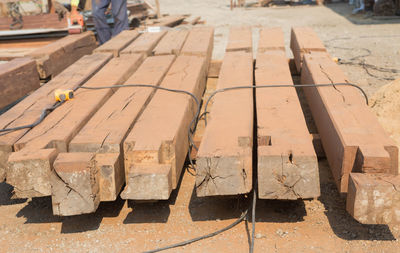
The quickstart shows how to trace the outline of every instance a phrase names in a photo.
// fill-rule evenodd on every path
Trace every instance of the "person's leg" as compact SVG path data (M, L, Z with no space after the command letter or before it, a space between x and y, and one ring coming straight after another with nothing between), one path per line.
M92 14L94 18L95 28L96 26L97 35L99 42L100 45L104 43L110 39L111 37L111 30L108 24L107 23L107 19L105 13L109 5L111 0L92 0Z
M114 28L112 34L114 36L115 36L124 30L128 30L129 28L128 18L127 11L127 0L111 0L112 4L112 13L114 20Z

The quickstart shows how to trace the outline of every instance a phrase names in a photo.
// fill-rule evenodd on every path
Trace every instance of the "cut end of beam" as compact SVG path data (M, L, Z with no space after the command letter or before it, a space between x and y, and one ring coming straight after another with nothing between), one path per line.
M391 175L377 174L351 173L349 179L349 183L346 207L347 211L359 222L363 224L400 224L400 177Z

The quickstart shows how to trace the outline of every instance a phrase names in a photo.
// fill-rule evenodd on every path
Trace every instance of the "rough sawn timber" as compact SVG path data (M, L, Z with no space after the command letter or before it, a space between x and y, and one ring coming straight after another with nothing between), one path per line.
M54 42L39 48L26 55L36 60L38 72L40 76L40 78L45 79L51 77L53 77L61 72L84 55L91 54L96 47L96 42L93 32L86 32L76 35L70 35L63 38Z
M146 200L155 200L168 199L172 190L176 188L189 147L188 134L189 126L197 110L194 100L188 95L158 90L124 142L124 152L126 180L126 185L121 195L123 199ZM204 90L207 70L206 66L207 58L195 56L178 56L162 83L160 87L185 90L192 93L200 100Z
M69 152L79 154L79 152L92 153L96 153L92 159L86 161L86 166L81 166L80 155L71 155L69 160L64 162L70 167L74 167L80 171L86 170L91 178L96 178L97 180L88 181L85 177L74 179L75 171L63 172L63 178L67 180L74 180L74 191L84 197L86 192L91 189L99 189L96 197L89 201L90 205L84 204L88 202L87 198L82 198L74 197L73 201L63 196L63 195L71 185L60 184L58 176L52 178L52 190L57 185L57 191L52 193L53 198L57 208L52 208L59 215L74 215L95 212L100 201L112 201L116 199L125 181L125 176L123 164L123 152L121 147L124 139L132 128L151 99L156 89L151 88L129 87L121 88L102 106L73 140L69 143ZM125 83L128 84L140 84L159 85L164 77L176 56L169 56L157 56L147 58L139 68ZM57 195L60 192L61 196ZM73 208L77 206L80 208Z
M107 100L113 93L113 89L105 89L91 90L80 89L75 94L75 98L63 104L46 117L42 122L31 130L14 144L15 152L10 155L8 162L7 181L14 186L14 191L17 197L34 197L51 195L50 175L53 171L53 163L57 154L61 152L67 152L69 143L72 139L95 113ZM107 86L122 83L137 69L143 60L143 55L139 54L121 58L114 58L83 86L90 87Z
M36 67L36 62L29 58L17 58L15 59L3 64L0 64L0 93L1 97L0 104L0 109L16 101L26 95L30 92L35 90L40 87L40 82Z
M205 132L197 154L196 183L196 192L198 196L235 195L248 193L252 188L252 158L253 136L253 91L250 89L243 89L229 91L217 94L214 98L213 106ZM220 71L217 89L239 86L253 86L253 60L252 53L240 52L226 52Z
M264 199L291 199L312 198L320 196L320 189L317 157L313 149L312 138L307 127L296 90L292 88L261 88L255 90L256 98L258 157L258 166L257 170L258 184L258 197ZM267 85L293 85L292 79L284 48L283 32L276 29L261 29L259 45L274 45L259 49L256 62L255 79L256 86Z

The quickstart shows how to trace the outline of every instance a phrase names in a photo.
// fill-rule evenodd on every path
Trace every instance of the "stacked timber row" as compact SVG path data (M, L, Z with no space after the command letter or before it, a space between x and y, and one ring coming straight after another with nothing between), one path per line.
M260 88L255 90L256 98L257 120L258 164L257 172L258 178L258 193L260 198L271 199L294 199L319 197L320 189L317 157L313 148L312 139L307 127L296 90L292 88ZM272 29L261 29L256 63L255 78L256 86L267 85L293 85L292 79L284 47L284 39L282 30L278 28Z
M196 188L198 196L234 195L249 193L253 186L253 169L257 170L259 198L272 199L293 199L318 197L320 193L317 159L313 148L311 136L308 131L296 91L292 88L260 88L255 90L249 89L243 89L224 92L216 95L214 101L207 126L197 156L197 169ZM253 70L252 28L241 27L231 29L226 53L221 67L217 89L239 86L261 86L278 84L293 85L290 71L284 48L283 32L279 28L269 29L261 29L255 70ZM254 168L253 158L253 145L257 145L258 168ZM252 129L255 122L257 123L256 132ZM253 80L253 71L255 71L255 80ZM256 111L253 112L254 102Z
M85 56L70 66L8 111L0 116L0 129L31 124L38 120L44 109L54 106L54 93L55 89L76 90L74 99L66 102L51 112L42 122L31 129L25 128L0 136L0 181L5 180L14 187L15 198L52 196L53 214L64 216L95 212L101 201L114 201L120 194L123 199L142 200L166 200L177 187L189 146L188 130L198 107L190 96L151 88L127 87L117 89L105 87L118 84L144 84L190 92L201 102L213 48L214 29L205 27L184 31L172 30L155 33L138 33L134 31L125 31L97 49L94 54ZM294 199L313 198L320 195L317 158L290 72L281 28L261 28L258 50L253 50L252 29L248 27L238 27L231 30L225 56L220 67L217 89L247 86L251 88L226 91L215 96L197 155L196 192L198 196L215 196L245 194L257 187L259 197L265 199ZM372 224L400 222L400 177L398 173L398 150L367 106L363 97L353 87L333 86L303 88L321 139L333 175L341 193L347 193L347 209L359 222ZM295 28L292 32L291 46L294 54L297 71L301 72L302 84L344 83L348 80L338 66L333 62L315 33L308 28ZM265 88L277 84L287 85L285 88ZM82 87L102 87L106 89L77 89Z
M23 129L0 136L1 150L1 179L14 186L14 193L17 198L52 196L53 213L57 215L73 215L95 212L100 202L116 200L125 182L126 186L122 197L130 199L168 199L170 193L176 186L188 148L187 130L197 108L189 96L181 94L169 93L149 88L128 87L119 89L112 88L90 90L78 89L75 93L75 98L66 102L54 110L38 125L31 129ZM100 48L93 54L82 58L0 117L2 129L34 123L38 119L43 109L54 105L54 90L59 89L75 89L81 86L88 87L102 87L120 84L146 84L190 91L200 100L203 92L213 44L213 29L205 27L194 29L186 33L167 32L138 34L134 32L127 32L114 38ZM163 53L152 57L158 42ZM158 181L151 182L160 178L168 183L157 188ZM164 38L176 43L163 43ZM151 154L153 159L148 159L146 154ZM152 155L160 151L163 155Z
M244 89L221 93L216 95L206 128L197 155L196 182L196 191L198 196L234 195L247 193L251 191L252 187L252 175L253 171L252 164L253 132L253 93L252 89ZM237 28L232 30L229 43L229 52L226 52L219 75L217 89L239 86L253 86L253 70L252 37L251 28Z
M400 180L398 168L398 149L394 143L380 125L376 117L368 107L360 92L353 87L345 86L335 86L331 87L316 87L304 88L304 92L318 130L324 150L338 188L341 193L347 193L347 211L359 222L369 224L384 224L400 222ZM305 84L348 83L348 79L336 63L332 61L322 43L311 28L292 28L291 46L295 59L297 69L301 71L301 82Z
M49 79L53 78L83 56L92 53L96 45L96 41L92 32L86 32L78 35L70 35L61 39L38 48L26 54L20 55L10 56L10 61L0 65L0 94L2 98L0 105L0 109L15 102L29 93L39 88L40 84L39 79Z

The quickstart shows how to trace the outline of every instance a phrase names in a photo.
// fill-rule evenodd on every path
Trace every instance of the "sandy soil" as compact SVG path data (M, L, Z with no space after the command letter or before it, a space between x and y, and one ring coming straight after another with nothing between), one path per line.
M170 200L154 203L129 203L121 200L111 203L102 203L95 214L63 218L52 216L51 200L47 198L28 200L10 200L12 188L4 183L0 184L0 252L138 252L163 246L214 231L231 223L247 208L251 201L245 196L234 198L197 198L194 191L194 177L185 172L178 190L174 192ZM341 65L351 80L363 86L370 95L398 74L383 72L370 69L368 75L364 67L356 64L362 61L383 68L400 69L400 47L398 42L400 35L398 20L375 20L361 16L350 16L351 8L344 4L335 4L319 7L241 8L229 11L228 1L160 0L163 13L177 14L188 13L201 16L208 24L216 27L214 58L221 60L226 43L229 26L233 25L272 26L279 26L284 29L287 45L289 41L290 27L294 25L308 25L314 28L326 45L331 54L355 65ZM256 218L256 237L255 246L256 252L399 252L400 226L368 226L357 223L346 213L344 200L340 198L332 179L326 160L320 160L321 195L318 199L301 201L272 201L258 200ZM249 248L249 235L252 223L243 222L231 230L212 238L173 250L169 252L247 252Z

